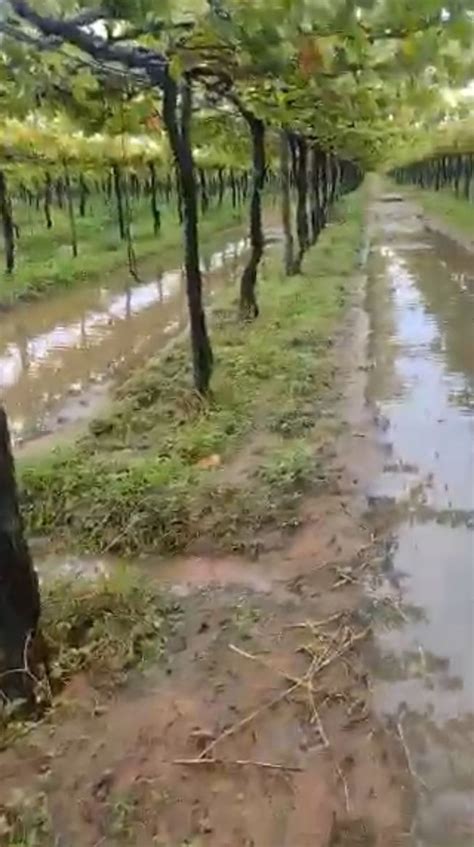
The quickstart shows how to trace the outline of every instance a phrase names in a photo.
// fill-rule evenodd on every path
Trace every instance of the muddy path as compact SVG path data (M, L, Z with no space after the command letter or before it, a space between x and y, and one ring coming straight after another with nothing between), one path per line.
M417 208L412 203L393 199L373 204L367 302L371 328L369 350L371 368L367 388L368 401L374 408L381 468L367 488L375 526L387 529L382 576L369 587L374 601L397 608L390 628L377 628L372 659L376 708L400 735L417 794L417 812L413 826L413 843L425 847L466 847L474 841L474 263L472 255L442 234L425 230Z
M98 286L80 285L55 293L43 300L19 304L11 311L0 314L0 392L8 414L16 449L49 448L56 437L75 433L105 405L112 383L117 374L126 373L136 364L159 351L183 330L187 322L185 286L181 268L172 263L161 268L159 256L152 261L148 260L140 270L142 282L133 281L123 273L108 274ZM245 227L240 225L214 236L212 249L204 244L202 250L207 300L211 300L213 292L233 283L247 247Z
M471 332L474 300L471 258L448 240L426 232L417 207L399 198L380 196L369 212L367 275L353 280L353 302L334 348L341 399L337 413L345 423L334 445L328 486L305 499L297 528L281 545L253 559L190 557L168 562L148 560L139 564L176 603L179 622L170 635L165 661L136 673L111 695L93 687L87 678L75 677L49 719L0 756L0 805L20 786L28 800L39 843L92 847L124 844L203 847L465 847L473 842L473 654L473 365ZM114 561L63 560L43 561L43 571L71 568L92 573L117 566Z
M395 847L410 825L412 797L402 751L395 736L372 717L370 682L360 646L370 639L371 619L362 602L361 585L374 548L374 539L363 514L366 502L358 467L373 417L364 397L368 321L363 308L365 279L354 280L354 305L335 345L339 385L343 393L339 412L348 421L333 452L333 467L325 490L306 498L297 529L272 551L252 559L191 557L169 562L147 560L140 565L177 603L179 620L167 644L166 661L135 674L111 696L92 686L87 678L75 677L62 696L62 703L45 723L0 755L0 804L7 801L21 785L37 829L44 828L44 842L78 845L160 844L164 847L306 847L370 847ZM46 561L41 570L76 569L91 573L115 566L114 562ZM252 451L239 459L239 473L252 471ZM19 815L27 816L20 800Z

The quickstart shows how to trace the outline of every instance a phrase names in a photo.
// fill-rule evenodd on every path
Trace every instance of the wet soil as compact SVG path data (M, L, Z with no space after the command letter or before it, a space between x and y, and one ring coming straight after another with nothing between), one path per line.
M336 346L339 385L344 394L339 411L347 421L335 450L330 487L304 501L299 527L278 550L249 559L196 556L170 562L145 560L139 565L180 603L181 620L169 642L165 664L137 673L112 697L92 688L86 678L75 678L64 693L59 712L1 756L0 803L20 784L32 798L45 791L55 834L64 844L88 845L125 843L225 847L336 847L340 845L395 847L410 825L412 791L397 738L372 717L370 681L360 647L370 636L370 621L361 604L361 584L375 541L363 515L366 503L361 480L370 467L368 443L372 417L364 399L366 349L368 322L363 308L364 278L354 280L354 303ZM46 558L41 565L43 576L58 569L94 574L115 567L113 559L91 560ZM252 444L231 472L251 471Z
M33 798L45 792L56 839L46 843L81 845L157 844L166 847L393 847L405 845L464 847L472 842L474 709L472 688L473 552L472 452L473 406L472 337L467 328L473 316L472 262L458 246L425 231L418 209L401 198L378 198L370 209L368 279L354 279L354 301L336 346L339 385L344 394L338 412L346 424L335 445L330 487L304 501L300 526L279 550L249 559L196 556L170 562L149 560L139 564L178 602L182 616L169 642L165 663L136 673L111 697L91 687L87 679L77 676L63 694L63 704L37 729L0 756L0 804L20 785ZM108 570L115 561L45 560L44 573L67 565L71 570ZM237 468L240 475L253 454L248 447Z
M425 214L423 216L424 225L427 230L440 234L452 242L454 242L466 250L474 253L474 237L470 237L465 233L460 232L456 227L432 215Z

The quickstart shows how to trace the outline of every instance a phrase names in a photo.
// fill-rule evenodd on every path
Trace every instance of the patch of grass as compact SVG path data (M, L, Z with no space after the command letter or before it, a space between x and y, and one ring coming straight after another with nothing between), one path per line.
M109 691L122 682L131 668L140 666L152 660L156 662L164 653L169 635L173 633L180 617L180 607L170 601L165 602L143 575L132 569L117 569L109 576L104 575L94 582L85 578L61 578L54 581L47 580L42 587L42 605L41 628L48 650L52 693L56 694L79 672L85 673L96 690ZM20 701L0 705L0 749L4 749L34 726L26 717ZM49 708L51 691L44 680L38 677L42 669L38 668L37 702L40 714L43 706ZM0 804L0 846L2 808ZM25 841L28 845L43 842Z
M126 792L119 796L115 796L107 805L105 828L108 836L121 842L126 842L134 836L134 828L137 822L137 801L130 797Z
M45 794L29 795L18 790L8 802L0 802L0 847L50 847L54 842L51 821Z
M42 591L42 630L49 646L52 662L53 683L61 685L79 671L88 671L98 686L115 682L123 673L152 656L159 656L163 651L173 609L165 604L150 584L134 571L120 570L93 582L85 579L63 579L46 583Z
M239 548L252 540L263 526L293 524L303 488L309 482L319 484L324 477L324 445L307 449L302 439L305 432L316 438L309 424L312 415L319 426L321 407L334 401L334 363L332 353L332 335L343 312L347 289L357 260L362 228L362 195L348 196L339 206L336 219L325 229L317 246L307 254L304 276L284 278L278 253L269 254L260 286L261 317L252 324L239 324L230 292L224 294L211 331L216 360L212 397L205 403L192 392L187 343L177 343L169 353L135 372L118 390L110 413L93 423L88 434L77 445L40 460L19 463L25 516L30 534L43 534L83 550L124 552L182 550L197 537L208 537L222 547ZM238 451L252 441L256 431L274 430L260 463L252 461L244 482L232 480L232 461ZM278 416L290 416L291 432L286 432ZM219 466L203 467L213 455L217 455ZM324 423L325 442L331 442Z
M258 476L270 487L283 491L294 490L300 487L312 478L312 466L314 461L313 452L310 445L301 440L297 440L290 444L286 444L274 450L269 458L263 462L257 472Z
M404 186L403 190L408 192L413 199L420 203L427 214L442 221L472 238L474 226L474 208L473 203L468 201L464 198L458 197L449 190L434 191L410 187L406 190Z
M293 402L287 405L269 417L268 422L268 427L271 432L277 433L286 438L298 437L306 434L315 426L316 420L314 413L311 407L305 408L300 405Z
M22 233L17 246L17 260L15 272L10 275L0 273L0 305L7 307L17 300L30 300L43 296L55 288L80 284L85 285L102 278L104 274L127 266L127 248L125 243L119 239L116 222L111 210L101 207L91 212L87 218L77 220L79 251L77 258L72 257L69 242L67 213L58 211L54 214L54 228L47 231L39 216L35 215L33 222L17 218ZM140 203L134 212L133 235L134 248L138 262L156 256L157 270L167 260L167 255L181 248L182 236L181 228L174 208L165 208L162 213L162 228L158 237L153 234L151 218L147 204ZM233 210L228 202L218 209L211 209L201 222L201 235L204 242L217 231L235 226L242 221L243 210Z

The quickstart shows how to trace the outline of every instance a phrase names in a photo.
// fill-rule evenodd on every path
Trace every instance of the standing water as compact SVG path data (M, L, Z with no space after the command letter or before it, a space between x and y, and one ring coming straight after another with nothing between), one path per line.
M187 308L184 277L181 269L176 268L157 273L156 260L143 275L143 282L132 282L115 274L96 286L77 286L36 302L20 304L11 311L0 315L0 395L9 415L11 431L16 445L75 425L95 414L104 403L113 377L120 368L127 370L139 359L157 353L187 325ZM229 233L222 235L220 249L212 253L202 250L207 296L212 295L214 288L235 277L239 259L247 248L247 241L236 228L232 242Z
M411 843L425 847L465 847L474 843L474 299L474 257L445 238L425 231L414 205L392 195L375 203L369 267L368 308L371 324L369 353L373 364L368 385L369 399L374 405L385 466L368 493L376 518L388 521L391 531L383 564L383 577L372 590L371 601L379 608L391 611L389 625L385 614L376 637L374 662L376 705L397 734L413 779L418 802Z

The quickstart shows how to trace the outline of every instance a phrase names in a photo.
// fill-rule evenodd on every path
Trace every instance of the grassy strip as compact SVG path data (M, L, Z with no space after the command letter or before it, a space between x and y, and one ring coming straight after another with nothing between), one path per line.
M22 234L17 247L17 268L12 275L0 275L0 305L7 308L17 300L30 300L43 296L54 288L95 282L105 274L127 265L127 247L118 237L116 224L103 210L77 221L79 248L79 256L74 259L71 254L68 239L67 220L64 213L56 213L54 229L48 231L36 221L32 224L24 223L19 227ZM175 213L169 209L163 210L160 236L154 236L148 210L139 206L134 217L133 232L133 242L138 262L156 255L157 266L166 262L166 254L180 247L182 238L181 227ZM211 209L201 223L201 234L204 241L218 229L222 230L239 223L242 219L243 210L232 210L230 203L224 203L220 209Z
M206 405L191 391L187 343L177 344L168 355L150 362L119 388L111 413L92 423L88 436L73 448L20 466L24 511L29 533L46 535L84 550L126 553L151 550L176 551L205 536L221 547L239 549L253 543L262 527L287 525L295 520L303 487L326 480L324 448L330 440L331 425L325 413L334 391L334 366L331 337L340 319L360 243L362 224L362 197L356 193L340 204L336 217L307 256L304 276L287 279L282 276L279 257L273 254L267 260L261 285L261 317L251 326L237 323L234 303L215 313L213 340L217 360L212 399ZM258 433L261 441L258 458L250 458L243 480L231 461L238 450L251 446Z
M20 792L8 802L0 802L0 847L51 847L54 843L53 829L46 796L43 792L30 795L24 795Z
M457 197L449 190L433 191L411 187L406 190L414 200L420 203L427 214L436 218L464 234L472 238L474 226L474 207L472 203L463 198Z
M142 665L151 659L155 662L164 655L169 634L174 631L180 611L174 602L164 600L142 574L132 569L119 569L92 582L84 578L61 578L52 582L47 579L41 590L42 613L41 627L48 646L53 694L57 695L78 672L85 672L95 689L108 692L122 682L131 668ZM20 702L6 703L0 704L0 750L5 748L34 725L25 720ZM50 706L50 690L40 678L36 687L37 704Z
M109 576L105 576L93 582L84 578L62 579L52 582L47 581L42 590L42 629L49 646L55 687L60 687L79 671L90 671L96 687L115 685L127 670L148 658L151 652L154 657L163 651L166 639L164 632L165 621L172 610L164 605L151 585L133 570L118 570Z

